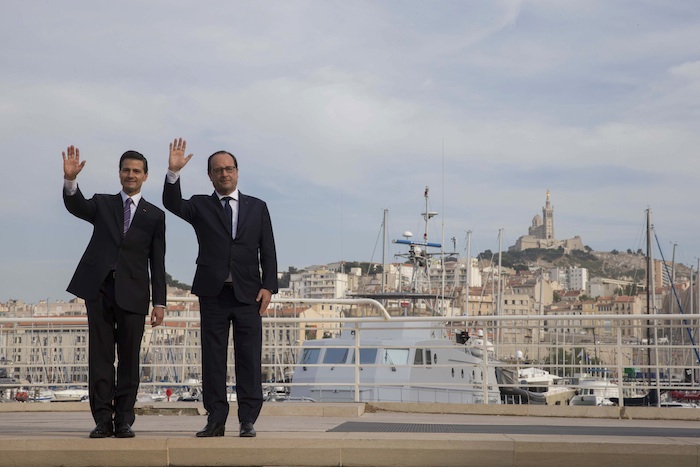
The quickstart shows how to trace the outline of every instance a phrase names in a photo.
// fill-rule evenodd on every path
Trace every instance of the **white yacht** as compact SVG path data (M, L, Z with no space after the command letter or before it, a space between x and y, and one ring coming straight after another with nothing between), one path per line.
M619 389L617 384L607 379L594 378L588 379L583 379L579 380L577 394L570 400L570 405L597 406L609 406L616 405L609 399L614 398L619 398Z
M500 394L493 365L486 365L483 359L474 355L468 347L449 340L443 330L426 328L426 324L418 321L390 321L365 322L360 326L359 348L359 365L356 367L356 344L355 331L348 328L342 330L340 337L307 341L303 344L300 357L294 371L289 399L322 402L382 401L387 402L441 402L475 404L487 403L496 404L501 402Z
M88 401L88 389L83 387L70 387L60 390L53 390L54 397L53 401L59 402L72 401Z
M426 224L422 241L412 240L413 234L405 230L403 238L392 242L409 247L407 253L397 255L413 265L411 282L390 293L385 290L383 278L381 292L356 295L392 304L402 317L391 317L387 311L385 316L376 320L348 323L341 329L339 337L304 341L294 369L289 399L322 402L439 402L473 404L500 404L501 398L494 362L489 360L493 349L482 334L478 339L468 339L465 331L453 330L454 338L449 334L448 323L430 324L420 320L420 316L446 316L444 305L455 298L443 288L438 292L435 284L431 284L429 264L435 261L445 262L442 245L428 241L428 221L438 213L429 209L427 186L424 193L425 209L422 215ZM382 225L386 239L387 213L386 209ZM430 253L431 248L441 252Z
M534 367L517 368L509 367L501 367L497 369L501 386L501 391L508 403L542 405L568 405L575 393L574 389L566 385L567 380L540 368Z

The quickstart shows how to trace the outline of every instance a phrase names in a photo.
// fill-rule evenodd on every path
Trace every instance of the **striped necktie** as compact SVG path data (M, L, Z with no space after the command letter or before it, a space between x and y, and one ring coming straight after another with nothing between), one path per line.
M126 234L130 226L131 218L131 209L130 207L132 203L133 205L133 200L131 198L127 198L124 203L124 212L123 231L123 235L127 235Z

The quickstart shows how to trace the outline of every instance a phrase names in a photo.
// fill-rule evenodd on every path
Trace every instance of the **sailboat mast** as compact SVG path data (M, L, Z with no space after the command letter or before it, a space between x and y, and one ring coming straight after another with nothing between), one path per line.
M502 239L503 227L499 231L499 246L498 263L498 267L497 274L498 272L497 285L497 294L498 298L497 305L497 315L501 315L501 292L502 288L501 281L502 253Z
M424 217L425 222L424 231L424 242L428 243L428 222L431 216L428 210L429 204L429 188L430 187L426 186L424 194L425 206L425 211L423 215Z
M497 316L501 316L502 306L502 273L501 269L502 265L502 241L503 227L499 231L499 244L498 267L497 296ZM497 345L500 344L500 321L496 321L496 339Z
M467 234L466 261L465 278L465 303L464 316L468 316L469 302L469 290L470 280L471 258L470 250L471 246L471 237L472 231L468 229Z
M538 314L540 318L543 316L543 301L542 303L543 297L543 267L540 267L540 273L539 296L539 309ZM537 328L537 362L540 363L540 344L541 334L540 336L541 321L538 321Z
M383 294L386 290L385 288L386 266L386 261L385 257L387 241L387 229L388 209L383 209L383 219L382 228L383 232L382 255L382 266L381 287L381 291Z
M653 260L652 256L653 252L652 248L651 227L651 211L648 207L646 218L646 237L647 271L647 315L651 314L653 303L654 284L653 275ZM651 350L650 346L651 338L651 323L649 319L647 319L646 335L647 341L647 369L650 369L651 365ZM648 370L643 373L645 382Z

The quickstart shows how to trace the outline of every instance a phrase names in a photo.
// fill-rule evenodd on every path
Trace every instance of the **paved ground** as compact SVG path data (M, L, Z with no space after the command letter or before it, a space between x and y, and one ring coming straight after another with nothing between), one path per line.
M132 439L89 439L88 434L94 425L85 403L0 404L0 466L204 466L500 466L647 466L700 466L700 409L648 409L644 411L576 411L566 407L552 409L523 407L507 411L502 407L415 404L267 404L256 426L258 437L251 439L238 438L236 420L230 417L225 438L199 439L193 435L207 423L198 404L141 404L141 413L134 426L137 436ZM576 416L560 416L569 412Z

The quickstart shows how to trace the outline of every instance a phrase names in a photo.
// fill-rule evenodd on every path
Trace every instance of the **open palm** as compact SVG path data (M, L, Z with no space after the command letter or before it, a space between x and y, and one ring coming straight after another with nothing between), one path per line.
M181 138L177 139L177 138L170 144L169 163L169 170L176 172L182 169L189 161L193 156L193 154L189 154L188 156L185 156L186 145L186 141Z

